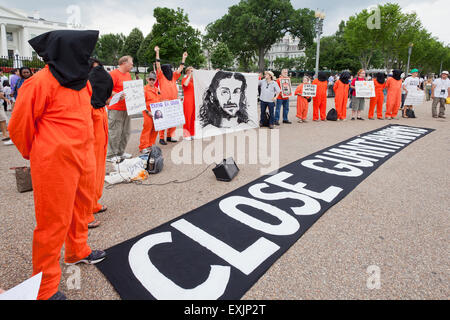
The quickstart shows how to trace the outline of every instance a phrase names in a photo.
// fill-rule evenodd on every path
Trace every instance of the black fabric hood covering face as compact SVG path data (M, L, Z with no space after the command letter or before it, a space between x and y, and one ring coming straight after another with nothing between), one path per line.
M91 103L94 108L97 109L104 107L106 105L106 101L108 100L112 93L113 87L113 81L111 77L107 71L106 71L102 65L92 68L89 74L89 80L91 84L93 93L92 91Z
M166 65L162 65L161 68L162 71L167 80L172 81L173 77L173 75L172 66L169 64L164 64Z
M326 72L319 72L318 75L318 80L322 82L327 81L328 77Z
M395 70L393 70L393 78L396 80L400 80L401 78L402 71L397 69Z
M345 71L340 75L339 79L342 83L347 84L349 84L349 80L351 76L349 72Z
M386 79L386 77L384 73L377 73L376 78L378 83L383 84L385 83Z
M62 86L79 91L85 87L87 82L90 68L89 59L95 47L99 35L99 31L90 30L86 31L66 30L58 30L45 33L30 40L29 43L39 56L41 56L46 64L48 64L50 71L60 84Z

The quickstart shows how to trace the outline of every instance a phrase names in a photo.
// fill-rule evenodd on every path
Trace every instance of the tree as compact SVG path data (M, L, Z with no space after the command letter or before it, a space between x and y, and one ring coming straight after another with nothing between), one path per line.
M95 56L106 65L118 65L118 60L122 55L123 46L125 41L125 36L122 34L108 34L100 36L100 37L96 45L93 56Z
M211 61L213 69L229 70L233 67L234 59L232 53L224 43L219 43L213 50L211 56Z
M295 10L292 6L290 0L242 0L236 5L229 7L228 13L218 20L207 26L207 37L215 41L226 43L230 50L236 55L238 59L249 61L256 54L259 60L258 65L260 72L264 71L265 60L265 56L272 46L287 33L300 39L299 49L300 49L312 43L314 36L314 12L308 9L303 9Z
M201 35L199 31L190 26L188 17L180 7L176 10L168 8L161 8L159 7L154 9L154 15L156 22L153 26L151 33L145 38L138 52L138 58L146 60L139 62L149 64L154 62L156 57L154 47L159 45L162 63L170 63L179 66L183 52L187 51L189 55L186 61L186 65L191 65L197 68L202 66L206 60L202 52L201 39Z
M136 65L138 65L139 61L138 56L138 51L144 39L144 37L142 33L139 29L135 28L130 32L130 33L126 39L123 46L122 54L123 56L128 55L133 57L134 63Z

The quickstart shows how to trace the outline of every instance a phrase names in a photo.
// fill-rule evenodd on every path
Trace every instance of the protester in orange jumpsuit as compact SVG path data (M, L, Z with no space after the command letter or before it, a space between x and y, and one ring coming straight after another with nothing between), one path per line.
M149 74L147 80L148 84L144 88L146 104L147 110L143 111L144 122L142 131L140 139L140 144L139 149L142 154L146 154L150 153L151 149L155 142L157 137L157 133L154 128L153 115L151 112L150 104L160 102L160 94L159 90L155 85L156 80L156 76L153 72Z
M185 119L185 124L183 127L183 135L187 140L191 140L195 135L195 97L194 93L193 72L193 68L189 66L186 70L186 76L182 79L182 84L184 95L184 99L183 103Z
M161 93L161 101L165 101L174 100L178 99L178 93L177 80L179 79L184 68L184 64L188 55L186 52L183 54L182 61L177 71L173 72L171 65L161 65L160 60L159 52L160 50L158 46L155 47L156 57L156 61L157 77L158 83ZM171 128L167 130L167 142L178 142L173 138L176 128ZM160 144L167 145L165 141L165 130L160 131Z
M309 78L306 76L304 76L303 81L303 83L298 86L295 92L295 94L297 97L297 113L296 117L300 120L298 120L299 123L306 122L307 122L308 109L308 105L311 100L311 97L302 97L304 84L309 84L310 82Z
M81 31L65 30L45 33L30 40L30 44L35 51L47 63L46 67L25 82L21 88L9 126L11 138L24 158L30 160L31 173L34 193L36 224L33 239L33 275L43 272L38 299L65 299L64 295L58 291L61 274L59 262L62 247L65 243L65 261L70 264L83 263L95 264L107 257L104 251L92 251L87 243L88 233L88 217L92 213L95 175L94 137L93 131L91 97L88 83L89 59L98 38L99 31Z
M376 108L377 117L379 120L383 120L383 109L384 97L384 93L383 91L386 85L385 73L377 73L376 78L377 79L373 79L375 90L376 96L371 98L370 101L370 105L368 117L371 120L375 119L374 118L375 106Z
M333 89L335 93L335 107L338 116L338 120L344 121L347 117L347 104L348 100L350 83L349 82L351 76L349 72L344 71L340 76L338 81L335 82Z
M104 106L109 102L114 85L111 77L98 60L91 58L91 69L89 75L89 81L92 87L92 96L91 101L92 107L92 116L94 132L94 149L96 161L96 168L95 187L93 207L91 216L88 227L93 228L99 227L100 223L95 219L94 214L107 211L107 207L100 204L99 201L103 193L104 181L106 170L106 159L108 143L108 116Z
M389 78L386 82L387 95L386 110L385 117L389 120L397 118L398 113L401 103L402 81L401 77L402 71L400 70L393 70L393 77Z
M318 78L313 81L312 85L317 85L316 97L313 98L313 121L319 121L319 110L320 112L320 118L322 121L326 121L327 97L327 88L328 90L327 74L324 72L318 72Z

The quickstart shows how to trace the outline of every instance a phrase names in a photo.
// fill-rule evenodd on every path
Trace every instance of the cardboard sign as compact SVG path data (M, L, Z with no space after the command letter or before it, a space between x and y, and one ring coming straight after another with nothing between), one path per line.
M371 98L376 96L375 91L375 87L373 81L356 81L355 84L356 93L356 97L361 98Z
M128 115L134 115L140 113L146 109L145 96L144 91L143 80L136 80L132 81L126 81L123 83L124 89L124 93L126 94L125 101Z
M407 88L408 90L404 105L409 106L416 106L421 105L423 104L425 99L425 95L423 91L418 89L414 87L412 88Z
M290 78L280 78L280 84L281 94L282 98L289 98L291 95L292 97L292 90Z
M173 128L185 124L185 120L183 107L183 103L178 99L177 100L165 101L158 103L152 104L150 105L151 111L153 115L153 120L155 128L155 131L159 131L164 130L169 128Z
M317 87L317 85L308 84L304 84L303 87L303 91L302 96L305 97L316 97Z

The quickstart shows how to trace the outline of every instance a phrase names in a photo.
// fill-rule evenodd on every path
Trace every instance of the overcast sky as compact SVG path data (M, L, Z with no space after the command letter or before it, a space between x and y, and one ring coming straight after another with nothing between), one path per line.
M134 0L42 0L38 1L34 0L6 1L0 0L1 5L7 7L12 3L11 8L17 8L31 15L35 11L39 11L40 17L51 21L66 22L69 16L66 9L71 5L79 6L81 13L81 23L89 29L98 29L102 34L109 33L123 33L127 35L134 27L138 27L145 35L149 33L154 22L153 9L158 6L163 6L174 8L181 7L188 14L191 24L202 32L208 23L212 22L226 14L229 6L236 4L239 0L218 1L204 0L165 0L162 5L156 1ZM406 13L416 12L426 29L444 43L450 44L450 20L448 16L450 9L450 0L393 0L389 2L398 2ZM382 4L390 1L362 0L358 1L352 0L328 1L322 0L291 0L294 8L322 9L326 14L324 25L324 35L331 35L336 31L341 20L346 20L352 15L373 5Z

